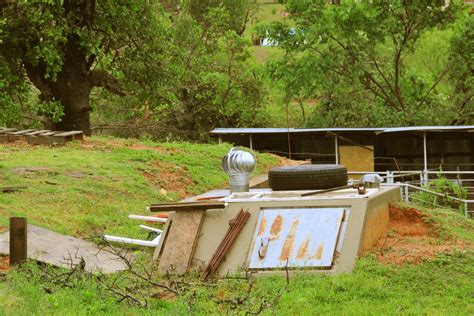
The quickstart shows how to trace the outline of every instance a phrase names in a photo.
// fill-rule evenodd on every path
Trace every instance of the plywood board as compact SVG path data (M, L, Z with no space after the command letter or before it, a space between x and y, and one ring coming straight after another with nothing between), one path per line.
M78 264L82 258L85 262L85 270L90 272L97 271L101 271L105 273L114 273L128 268L124 262L110 252L110 248L101 249L93 243L70 236L60 234L41 227L28 224L27 229L27 257L60 267L71 268L71 259L74 264ZM10 254L10 233L6 232L0 235L0 253L5 254ZM127 255L131 261L134 257Z
M339 146L339 151L340 163L346 167L349 172L365 171L372 172L374 171L374 157L373 146L366 146L367 148L362 147L358 146Z
M198 211L176 212L173 216L170 228L164 244L159 264L159 273L165 273L169 272L172 273L183 274L187 272L192 261L198 237L204 216L205 211L199 209Z

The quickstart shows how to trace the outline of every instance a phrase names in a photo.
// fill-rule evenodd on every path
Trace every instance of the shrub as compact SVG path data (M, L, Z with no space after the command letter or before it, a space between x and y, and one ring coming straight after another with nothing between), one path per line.
M437 205L453 209L457 209L463 212L465 207L463 203L449 198L450 197L455 197L461 199L467 199L467 190L451 179L447 179L444 175L438 174L436 179L429 182L423 187L430 190L441 193L445 195L444 197L437 196L427 192L420 191L412 194L412 199L418 203L424 206L430 206Z

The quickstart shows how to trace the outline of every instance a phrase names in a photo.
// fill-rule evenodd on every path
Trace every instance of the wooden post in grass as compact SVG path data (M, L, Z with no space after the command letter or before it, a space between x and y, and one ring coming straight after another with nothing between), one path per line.
M10 217L10 266L15 265L26 261L27 257L27 221L25 217Z

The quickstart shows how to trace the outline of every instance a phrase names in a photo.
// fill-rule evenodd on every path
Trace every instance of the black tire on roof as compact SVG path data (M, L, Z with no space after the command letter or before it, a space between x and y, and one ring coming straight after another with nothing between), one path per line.
M286 190L308 190L327 189L347 185L348 178L346 166L340 165L328 165L309 165L293 166L275 167L270 170L268 176L268 181L270 188L277 191Z

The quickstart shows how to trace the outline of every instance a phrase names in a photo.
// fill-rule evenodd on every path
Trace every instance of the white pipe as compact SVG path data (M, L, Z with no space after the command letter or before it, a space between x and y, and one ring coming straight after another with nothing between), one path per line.
M138 225L142 228L149 231L155 232L161 234L163 231L159 229L151 227L144 225Z
M253 150L253 139L252 134L249 134L249 141L250 149Z
M134 215L132 214L127 217L130 219L142 220L146 221L157 222L166 223L167 221L167 219L155 217L150 216Z
M335 136L335 156L336 164L339 164L339 160L338 147L338 138L339 137Z
M158 244L160 239L160 235L151 241L135 239L123 237L105 235L102 237L108 241L125 243L143 246L152 247L157 247Z

